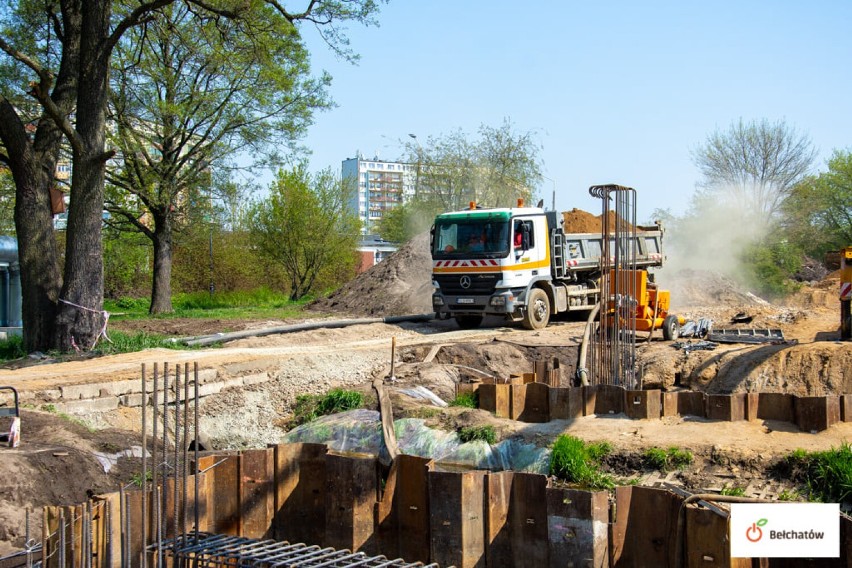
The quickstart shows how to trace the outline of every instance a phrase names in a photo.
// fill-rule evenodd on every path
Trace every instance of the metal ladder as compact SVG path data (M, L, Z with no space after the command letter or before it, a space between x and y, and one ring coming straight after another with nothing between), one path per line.
M553 275L555 279L561 279L565 277L565 266L563 249L564 251L564 241L563 234L559 231L553 230L551 235L552 253L553 257L552 261Z

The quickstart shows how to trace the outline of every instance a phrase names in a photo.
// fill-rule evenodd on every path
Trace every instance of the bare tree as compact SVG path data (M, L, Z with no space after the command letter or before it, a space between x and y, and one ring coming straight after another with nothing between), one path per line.
M784 201L794 186L806 176L816 156L816 152L809 138L781 121L771 122L766 119L746 123L741 119L724 131L718 130L708 136L704 144L693 151L693 160L703 176L702 186L706 192L721 195L730 199L738 207L749 210L764 221L772 220L779 212Z

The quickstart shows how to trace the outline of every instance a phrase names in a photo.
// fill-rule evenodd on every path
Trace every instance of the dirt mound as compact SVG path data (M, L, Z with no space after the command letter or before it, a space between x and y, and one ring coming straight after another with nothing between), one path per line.
M415 237L387 258L358 276L325 299L316 301L310 308L322 311L346 312L353 315L368 316L386 316L428 313L432 311L431 298L432 294L431 279L431 256L429 248L429 233L424 233Z
M110 456L141 444L141 438L136 433L113 430L93 431L64 417L51 413L23 410L21 418L23 435L20 448L0 450L0 555L23 548L26 531L26 508L31 508L31 533L38 541L41 533L41 507L47 505L77 505L93 495L116 491L131 480L134 473L141 471L140 460L135 458L118 458L107 473L95 453Z
M586 211L575 208L570 211L563 212L563 231L566 233L600 233L602 229L602 223L603 215L596 216ZM611 228L615 225L617 218L614 211L609 211L607 220ZM630 223L625 223L626 227L630 227Z
M666 272L657 279L661 288L671 290L672 306L678 308L689 306L750 306L767 305L766 301L744 289L742 285L730 278L714 272L688 269L684 269L673 273Z

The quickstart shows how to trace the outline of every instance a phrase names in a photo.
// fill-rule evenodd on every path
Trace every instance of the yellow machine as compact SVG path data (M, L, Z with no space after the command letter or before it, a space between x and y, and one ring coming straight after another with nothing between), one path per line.
M617 310L621 317L617 323L620 328L632 327L631 318L635 321L635 331L651 332L662 329L665 340L674 340L679 336L680 328L685 322L684 318L670 313L670 291L659 289L656 283L650 280L648 270L611 270L609 276L612 295L609 305L609 317L614 317ZM618 298L632 298L636 300L629 302L618 300Z

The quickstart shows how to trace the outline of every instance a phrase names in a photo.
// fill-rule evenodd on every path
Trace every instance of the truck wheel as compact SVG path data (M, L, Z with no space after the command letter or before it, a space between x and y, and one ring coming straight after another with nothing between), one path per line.
M677 316L673 315L669 315L664 319L662 327L664 340L675 340L679 337L680 327Z
M458 325L462 329L473 329L479 327L483 319L483 316L473 315L467 315L463 316L459 315L454 317Z
M522 322L524 328L533 330L545 328L549 322L550 314L550 306L548 297L545 291L539 288L533 288L530 292L526 310Z

